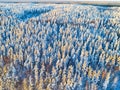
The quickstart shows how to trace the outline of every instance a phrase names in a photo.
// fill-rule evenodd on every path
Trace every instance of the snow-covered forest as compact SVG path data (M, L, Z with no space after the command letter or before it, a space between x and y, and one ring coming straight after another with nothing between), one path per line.
M21 3L23 4L15 3L0 3L0 90L120 90L120 7L95 6L90 5L68 4L51 4L29 3Z

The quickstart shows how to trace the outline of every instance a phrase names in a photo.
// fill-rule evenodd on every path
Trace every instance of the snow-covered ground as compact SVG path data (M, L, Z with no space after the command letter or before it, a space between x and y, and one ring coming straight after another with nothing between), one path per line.
M95 6L90 5L68 4L51 4L29 3L21 3L23 4L15 3L0 3L0 90L45 90L120 90L120 7Z

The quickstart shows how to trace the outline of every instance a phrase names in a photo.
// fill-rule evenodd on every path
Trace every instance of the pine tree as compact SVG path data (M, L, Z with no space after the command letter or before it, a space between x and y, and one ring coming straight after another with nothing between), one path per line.
M3 86L3 82L1 76L0 79L0 90L4 89L2 88Z
M28 82L26 77L23 81L23 90L29 90L28 87Z
M37 89L38 87L38 90L43 90L43 85L44 87L43 82L43 78L41 76L39 82Z

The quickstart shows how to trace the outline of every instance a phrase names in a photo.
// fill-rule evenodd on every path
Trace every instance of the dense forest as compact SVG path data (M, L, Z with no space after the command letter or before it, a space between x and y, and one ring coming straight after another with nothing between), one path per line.
M67 4L37 4L25 3L21 4L17 3L0 3L0 90L119 90L120 88L120 7L95 6L89 5Z

